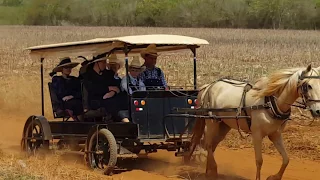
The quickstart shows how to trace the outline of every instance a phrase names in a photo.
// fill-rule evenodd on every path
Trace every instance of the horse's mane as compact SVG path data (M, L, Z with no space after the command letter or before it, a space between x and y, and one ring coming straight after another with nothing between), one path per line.
M289 69L283 69L276 72L272 74L268 77L263 77L256 81L257 90L255 95L253 96L261 98L267 96L275 95L283 91L285 87L289 87L292 89L297 89L299 78L304 70L306 69L304 68L293 68ZM304 81L300 82L303 83L303 82Z

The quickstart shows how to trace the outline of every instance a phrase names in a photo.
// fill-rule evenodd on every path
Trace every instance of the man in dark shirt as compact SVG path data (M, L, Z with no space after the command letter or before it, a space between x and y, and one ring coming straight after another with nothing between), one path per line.
M114 78L114 72L111 70L107 70L106 67L107 63L106 62L106 57L104 56L101 57L97 56L88 64L87 70L84 76L84 84L88 92L88 97L89 105L88 103L90 109L97 109L100 107L104 107L108 113L110 113L115 119L119 119L118 114L119 110L126 109L126 102L121 101L120 96L116 96L120 93L120 89L117 87L117 83Z

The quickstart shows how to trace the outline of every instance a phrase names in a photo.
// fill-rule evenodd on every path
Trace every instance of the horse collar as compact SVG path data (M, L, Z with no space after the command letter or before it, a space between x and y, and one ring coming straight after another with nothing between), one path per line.
M286 112L281 112L277 104L274 96L266 96L265 99L265 103L267 103L269 105L272 116L277 119L284 120L290 119L289 118L291 114L291 106L290 109Z

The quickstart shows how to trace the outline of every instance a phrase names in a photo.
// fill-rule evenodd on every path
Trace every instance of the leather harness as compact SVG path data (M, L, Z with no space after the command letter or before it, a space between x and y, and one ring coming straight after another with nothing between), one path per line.
M279 111L279 109L276 103L276 98L273 96L268 96L264 98L265 103L260 105L248 106L246 106L246 95L252 88L253 90L253 85L247 82L242 82L236 83L226 80L233 80L237 81L239 80L222 78L222 79L217 80L210 84L199 90L201 90L205 88L204 95L203 93L202 98L208 91L209 87L220 81L231 84L236 85L245 85L243 89L242 97L239 105L238 108L225 108L224 107L222 111L227 112L237 111L237 115L235 117L237 121L238 129L239 127L238 120L239 118L237 117L241 116L241 112L245 113L247 123L248 125L249 131L251 131L251 118L248 114L247 110L249 110L268 109L271 116L276 119L283 120L289 120L289 119L291 112L291 108L286 112L283 113ZM218 120L221 121L221 119Z

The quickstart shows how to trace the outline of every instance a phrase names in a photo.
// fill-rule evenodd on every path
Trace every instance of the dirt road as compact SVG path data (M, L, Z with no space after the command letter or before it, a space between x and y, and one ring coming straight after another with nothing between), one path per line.
M145 158L124 160L120 161L120 165L130 170L128 171L122 172L113 176L114 179L131 180L135 179L144 180L150 179L154 180L171 179L204 179L205 166L204 164L200 165L190 166L182 165L180 158L176 158L172 152L160 151L158 153L152 154ZM218 169L221 179L242 180L255 178L255 162L253 149L246 149L232 150L221 147L216 151L215 155L218 165ZM19 142L21 135L25 117L18 117L13 114L11 115L1 116L1 121L2 125L0 127L1 136L0 141L0 149L7 153L19 153ZM291 156L291 160L283 179L286 180L315 180L320 179L320 162L314 162L306 160L302 160ZM270 175L277 172L280 166L281 162L280 156L276 156L264 155L264 162L262 170L262 178L265 179ZM65 159L62 155L61 159L69 165L80 167L84 171L88 171L83 164L83 158L78 155L67 155Z

